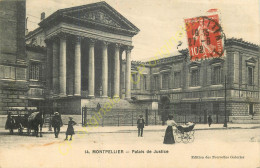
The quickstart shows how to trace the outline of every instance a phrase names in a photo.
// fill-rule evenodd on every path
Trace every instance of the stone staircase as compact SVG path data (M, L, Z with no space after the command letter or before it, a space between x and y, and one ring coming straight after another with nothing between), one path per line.
M97 106L98 102L101 106L101 108L105 108L105 107L110 105L113 109L137 109L137 105L126 100L122 99L116 99L102 98L97 98L93 99L82 99L81 101L81 105L82 107L87 106L89 108L97 108Z

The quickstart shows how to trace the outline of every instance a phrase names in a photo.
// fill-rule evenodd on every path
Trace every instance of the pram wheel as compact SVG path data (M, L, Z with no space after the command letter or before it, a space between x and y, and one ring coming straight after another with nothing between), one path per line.
M189 142L190 140L190 138L189 133L185 132L184 133L182 137L183 144L184 142L185 144Z
M175 137L174 137L176 142L179 143L182 141L182 133L177 130L175 132Z

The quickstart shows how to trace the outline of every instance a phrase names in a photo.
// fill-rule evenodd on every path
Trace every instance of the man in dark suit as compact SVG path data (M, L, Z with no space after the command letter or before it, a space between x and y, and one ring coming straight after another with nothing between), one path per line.
M55 138L59 138L58 137L60 131L60 127L63 125L61 117L58 112L55 112L53 117L52 120L52 127L54 127L54 130Z
M143 134L144 123L145 124L143 117L142 119L143 115L139 115L139 119L137 121L138 134L138 138L140 135L142 138Z
M211 115L209 115L208 118L208 123L209 127L210 127L213 121L211 117Z

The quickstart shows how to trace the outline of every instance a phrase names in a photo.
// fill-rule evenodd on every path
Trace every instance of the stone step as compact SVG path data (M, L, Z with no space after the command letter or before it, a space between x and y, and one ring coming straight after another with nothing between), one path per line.
M240 123L243 124L241 123L246 124L260 124L260 116L254 116L252 119L252 116L229 116L229 122L234 123L238 123L238 124Z
M97 108L97 106L98 102L101 106L101 108L106 106L109 105L113 108L116 109L136 109L136 105L132 103L131 103L128 101L123 99L119 99L115 98L113 101L113 99L105 98L97 98L93 99L82 99L81 102L82 107L87 106L89 108Z
M234 121L230 121L230 123L243 124L260 124L260 120L232 120Z

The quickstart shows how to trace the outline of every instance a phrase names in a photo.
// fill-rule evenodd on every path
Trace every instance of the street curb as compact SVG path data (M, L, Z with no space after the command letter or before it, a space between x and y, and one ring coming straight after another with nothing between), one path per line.
M108 131L93 131L89 132L83 131L79 131L75 130L75 133L78 134L89 134L106 133L127 133L136 132L137 130L130 129L128 130L124 130ZM212 130L223 130L240 129L259 129L260 127L260 126L255 126L251 127L230 127L224 128L226 127L216 128L198 128L194 128L195 131ZM167 129L165 128L162 128L158 129L150 129L146 130L144 129L145 132L163 132ZM52 134L54 133L53 129L52 131L44 131L41 133L46 134ZM6 135L5 133L9 134L9 132L10 131L6 130L3 132L1 132L1 134L4 133L4 135ZM66 133L66 131L62 131L64 130L60 131L61 134ZM26 132L24 132L24 135L26 135ZM81 126L80 128L82 128Z
M126 133L135 132L138 130L125 130L109 131L105 131L99 132L97 131L93 132L77 131L75 129L75 133L80 134L85 134L102 133ZM196 131L205 130L219 130L236 129L256 129L260 128L260 126L256 126L258 127L231 127L223 128L225 127L221 128L203 128L195 129L197 128L193 129ZM145 132L163 132L167 129L165 128L166 129L162 129L146 130L144 129ZM53 131L49 131L47 132L42 132L45 134L53 134ZM66 131L60 131L60 133L66 133Z

